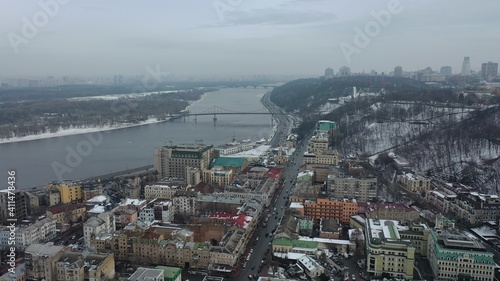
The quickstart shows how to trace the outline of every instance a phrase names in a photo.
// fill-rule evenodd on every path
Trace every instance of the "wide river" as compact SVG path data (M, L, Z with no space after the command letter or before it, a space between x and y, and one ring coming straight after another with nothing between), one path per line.
M212 116L198 116L196 123L193 116L178 120L101 132L11 143L0 144L0 189L7 188L8 171L16 170L17 188L22 189L43 185L56 180L67 179L80 179L153 164L153 148L171 143L176 144L202 142L206 144L219 145L229 142L234 135L238 140L245 139L257 140L270 135L271 128L271 115L218 115L215 127ZM205 94L202 99L193 103L190 108L191 113L201 113L215 106L237 112L251 112L263 109L260 99L268 90L261 88L227 88Z

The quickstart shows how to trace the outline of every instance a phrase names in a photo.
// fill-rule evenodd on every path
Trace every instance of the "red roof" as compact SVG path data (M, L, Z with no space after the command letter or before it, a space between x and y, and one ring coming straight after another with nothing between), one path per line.
M268 176L271 178L277 178L281 175L282 171L282 169L281 168L273 167L271 168L270 168L268 172Z
M53 214L58 214L64 212L69 212L73 211L77 209L85 208L85 206L81 204L65 204L63 205L58 205L51 207L50 207L46 210L50 212Z
M405 210L406 212L415 211L414 209L407 206L403 204L399 203L386 203L376 202L378 203L371 204L367 206L367 211L375 211L378 209L396 209Z
M247 223L247 219L252 219L251 218L244 214L240 214L240 215L236 214L232 214L217 212L210 215L209 218L213 218L222 219L226 220L226 222L234 224L242 228L246 228L246 227L250 220Z

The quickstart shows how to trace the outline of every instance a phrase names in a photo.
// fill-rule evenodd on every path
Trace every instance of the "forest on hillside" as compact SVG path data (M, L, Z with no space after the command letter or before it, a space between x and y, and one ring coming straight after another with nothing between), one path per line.
M474 186L487 193L500 193L500 96L497 91L489 95L481 96L477 94L445 89L427 87L413 83L407 84L390 83L392 87L385 87L382 93L380 82L377 87L364 88L362 79L358 79L357 85L352 81L328 81L329 86L320 86L321 81L303 83L295 81L303 86L292 91L289 99L280 103L305 118L303 123L296 132L303 135L310 130L319 119L325 119L337 122L338 128L334 134L333 148L340 150L342 155L356 154L366 157L386 152L393 152L408 160L415 171L420 171L452 181L457 181ZM344 95L353 84L361 91L380 93L358 98L337 106L327 114L320 114L321 103L303 102L321 100L328 104L328 99ZM279 90L280 95L285 96L288 88L293 84ZM386 83L394 82L387 79Z

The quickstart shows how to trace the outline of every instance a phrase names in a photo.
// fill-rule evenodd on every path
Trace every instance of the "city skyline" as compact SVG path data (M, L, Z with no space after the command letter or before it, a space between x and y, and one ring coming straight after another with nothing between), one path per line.
M418 1L386 1L366 2L363 7L349 3L315 0L306 3L296 0L254 1L229 1L223 0L167 3L159 2L148 5L127 1L120 2L120 10L114 2L49 0L37 2L0 2L0 7L10 12L0 19L2 37L0 47L3 51L4 67L0 69L0 76L74 76L147 75L146 67L159 65L162 72L188 77L247 76L256 74L310 76L321 76L325 68L331 67L337 72L341 66L349 66L352 72L369 72L374 69L378 72L390 73L398 64L406 71L415 71L429 66L437 72L443 66L451 66L454 74L459 72L464 56L471 57L471 69L479 73L482 64L489 61L498 62L500 58L495 50L500 48L500 40L492 36L499 27L494 6L500 7L500 3L485 2L469 3Z

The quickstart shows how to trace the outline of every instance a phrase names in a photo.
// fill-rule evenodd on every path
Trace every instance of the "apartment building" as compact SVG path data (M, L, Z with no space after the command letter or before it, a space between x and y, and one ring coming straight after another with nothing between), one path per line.
M153 208L154 207L144 207L139 214L139 220L145 223L152 223L155 219L155 212Z
M53 188L48 190L49 202L49 206L52 206L57 205L61 203L61 194L59 190Z
M369 203L365 209L365 213L367 218L374 218L390 220L412 221L420 219L420 213L416 209L412 208L400 203L384 203L379 202L375 203Z
M464 219L467 223L472 225L481 224L490 221L498 221L500 218L500 199L498 195L491 195L481 194L477 192L472 192L468 193L458 193L454 203L451 207L451 211L455 213L459 217Z
M309 139L308 147L307 151L311 153L320 153L323 151L328 150L329 146L329 136L327 132L317 131L316 131L314 135Z
M171 184L165 183L161 182L163 183L158 183L151 185L146 185L144 188L144 198L149 201L155 199L155 198L162 199L172 199L172 198L177 191L186 190L187 186L185 182L181 183L175 183Z
M336 122L328 120L319 120L316 125L316 131L325 132L329 132L335 129L337 126Z
M174 217L175 215L190 216L194 216L197 214L198 210L197 193L192 191L177 191L172 199L173 208L174 212Z
M408 225L403 225L398 221L392 220L370 219L366 219L365 234L366 240L367 268L367 272L377 277L382 276L383 272L394 278L399 278L412 279L416 248L412 240L404 238L400 233L402 231L409 231Z
M56 246L51 242L43 244L34 243L28 246L25 251L25 257L26 275L28 280L57 280L56 274L57 270L56 264L61 256L63 255L64 247L60 246Z
M119 206L116 208L121 209L128 209L136 211L138 214L147 204L147 200L133 199L125 198L127 199L123 199Z
M398 175L397 177L397 181L402 187L411 192L426 192L430 190L431 188L431 180L428 178L411 173L403 173L402 175Z
M48 280L65 281L69 280L74 281L108 281L115 280L115 263L113 254L100 254L85 252L64 252L56 263L56 268L55 279L50 279Z
M494 255L483 246L479 240L472 239L459 230L454 228L449 228L441 229L437 228L430 230L428 245L428 259L435 277L436 281L455 280L470 280L493 281L495 269Z
M209 169L211 163L214 158L214 149L212 145L194 144L188 144L184 145L172 145L154 148L154 167L159 173L159 178L172 177L187 178L186 172L187 167L192 167L197 168L201 171Z
M0 280L5 281L26 281L27 279L27 277L25 273L26 271L25 263L21 263L16 266L13 271L9 271L4 274L0 276Z
M130 223L133 223L138 220L138 215L137 211L130 209L124 209L117 208L113 210L112 211L115 217L115 224L117 229L120 229L124 227Z
M26 220L27 216L27 208L26 199L23 191L17 190L13 192L6 189L0 191L0 224L6 224L7 219L15 219L18 221ZM11 207L13 202L15 207L15 212L10 212L12 211L8 209L10 205Z
M333 199L329 199L325 196L320 196L315 200L306 200L303 202L304 208L304 216L312 218L316 220L325 219L335 219L340 221L343 223L349 223L350 217L353 215L357 214L357 204L356 200L351 200L345 199L339 200Z
M84 202L90 199L103 194L103 185L99 182L86 182L81 185L82 201Z
M347 175L342 173L332 174L334 173L328 175L327 187L329 192L330 196L337 198L346 198L355 199L359 202L367 202L377 197L378 187L378 182L376 177L364 177L360 176L358 177Z
M304 153L303 158L304 163L309 164L313 164L332 165L336 166L339 164L340 158L339 152L336 150L322 150L324 151L312 152L308 152Z
M216 147L216 149L219 153L221 155L227 155L234 154L239 152L248 150L252 149L254 144L249 140L243 140L240 142L233 138L232 142Z
M85 220L86 216L86 209L84 205L80 204L72 203L67 204L62 204L50 207L46 211L46 217L56 220L59 229L59 225L77 222Z
M46 242L56 237L56 221L47 217L32 224L28 225L20 225L16 227L15 234L15 245L9 245L9 239L11 232L6 226L0 226L0 249L7 249L11 247L15 247L18 250L24 251L30 244L35 243L42 242Z
M232 169L230 168L225 168L221 166L216 166L212 168L212 169L204 171L203 182L206 183L219 186L220 187L226 187L232 182L234 173Z
M229 269L233 269L242 253L244 252L246 244L244 242L245 231L241 230L231 230L226 233L217 246L213 246L210 250L210 269L215 270L220 269L220 271L226 271Z
M192 232L183 231L181 235L176 236L172 233L169 237L150 228L144 231L136 230L128 230L118 231L111 235L98 235L93 242L97 252L111 252L115 254L115 259L121 261L127 261L136 263L151 264L157 264L182 267L203 268L207 268L210 262L210 250L212 246L209 242L192 242Z
M407 220L408 230L403 230L399 231L401 239L407 239L412 241L415 247L416 253L422 256L427 256L428 244L428 238L430 230L427 224L422 222L410 221Z
M74 183L71 181L66 181L62 182L54 182L48 185L47 186L48 189L55 189L59 191L60 195L60 202L65 203L78 202L82 202L83 199L82 194L82 190L81 185Z
M454 203L457 197L458 196L454 193L448 191L440 190L431 190L426 193L426 198L433 206L437 207L440 211L444 213L448 213L451 209L451 207Z
M112 233L116 230L115 215L110 212L105 212L100 214L95 217L90 218L84 223L83 230L84 243L85 247L92 247L92 241L98 234L103 233Z

